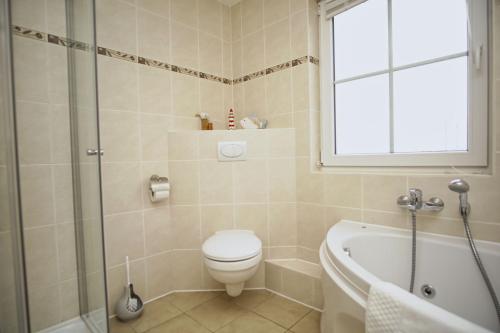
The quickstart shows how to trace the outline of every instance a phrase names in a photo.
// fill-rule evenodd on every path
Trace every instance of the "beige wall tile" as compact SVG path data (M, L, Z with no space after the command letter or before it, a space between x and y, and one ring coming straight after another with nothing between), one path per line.
M297 247L295 246L277 246L273 247L269 247L269 259L292 259L297 257Z
M52 140L51 144L52 150L52 161L55 163L71 163L71 152L70 148L71 144L70 136L70 132L69 109L67 105L51 105L51 132Z
M293 82L292 86L293 102L293 112L307 112L309 107L309 69L307 65L305 66L297 66L291 69Z
M150 299L163 295L169 292L173 289L172 276L172 269L176 269L172 264L171 260L172 254L170 253L163 253L150 257L146 259L146 264L147 290L146 297Z
M264 50L265 45L264 40L264 32L260 30L244 37L242 43L242 71L244 75L245 75L264 69L265 65L265 54Z
M400 208L397 206L396 199L401 195L407 194L406 176L388 176L366 175L363 178L363 206L365 209L382 210L387 211L400 212ZM429 198L425 198L426 201Z
M179 161L169 161L169 179L171 186L171 192L170 199L173 204L191 204L198 203L199 199L199 163L195 161L191 162Z
M101 140L101 144L106 153L102 156L103 162L136 161L140 159L140 140L139 115L134 112L117 111L102 109L100 113Z
M324 178L325 203L329 205L333 205L356 208L361 207L362 196L361 195L361 177L358 175L343 175L337 174L335 175L325 175Z
M49 101L53 103L63 104L67 105L69 100L68 95L68 78L67 55L67 51L65 48L58 45L49 44L47 47L48 57L48 61L47 65L48 71L48 77L49 87L48 85ZM55 1L57 0L50 0L47 4ZM65 32L57 35L64 36Z
M325 212L326 210L324 206L309 204L304 204L298 203L297 206L298 241L298 245L308 248L318 250L325 235Z
M241 38L242 34L242 25L241 2L238 2L238 3L232 6L231 9L231 20L232 40L233 42L238 40Z
M266 76L266 88L267 104L266 108L268 116L275 116L280 114L293 112L292 107L292 95L291 72L288 70L284 70Z
M113 0L99 0L96 5L97 23L97 44L106 47L116 50L133 54L137 54L136 39L136 7L123 1Z
M13 57L14 73L16 74L15 87L15 91L16 99L25 101L44 102L48 102L48 90L47 45L31 39L13 36L13 47L14 59Z
M18 25L25 27L29 27L41 31L45 31L47 25L45 13L45 2L34 1L24 0L13 2L12 7L12 20L13 24Z
M26 260L27 276L27 283L29 287L35 290L50 285L54 285L54 282L58 280L56 237L57 237L55 225L37 228L24 230L24 243Z
M224 109L223 92L223 86L219 83L207 80L200 80L200 93L201 111L209 114L210 121L218 120L224 122L226 121L226 113Z
M308 0L291 0L290 2L291 12L294 13L298 11L307 9L307 3L310 1Z
M139 107L141 112L164 114L171 114L171 109L172 96L171 93L171 73L165 70L153 68L149 66L139 66Z
M335 207L326 207L325 220L325 232L327 232L333 225L337 223L343 219L355 221L362 221L362 210L353 208Z
M266 162L262 160L248 160L244 162L234 164L235 180L234 190L235 192L235 199L237 203L247 202L251 203L266 202L267 200L268 187L267 174L268 174Z
M408 227L408 216L407 212L397 213L384 212L380 211L376 211L365 210L363 213L363 218L364 222L368 223L377 224L399 228L403 228Z
M225 42L231 42L232 40L232 34L231 13L231 9L229 6L223 5L221 6L222 10L222 37Z
M52 285L29 289L29 308L31 329L37 331L47 328L54 325L59 322L60 304L58 301L52 303L50 308L47 305L47 299L52 299L55 297L59 300L59 289L57 285Z
M244 74L242 65L243 61L242 41L240 40L239 40L232 43L232 70L233 78L238 78L242 76ZM237 88L233 86L233 90Z
M66 321L74 318L79 316L79 307L78 284L76 279L73 279L62 282L59 286L59 292L61 299L61 321Z
M52 172L54 176L54 190L55 212L55 220L57 223L66 222L73 222L73 199L72 176L72 171L70 165L52 165Z
M169 155L169 160L194 160L198 159L198 139L199 135L195 132L170 132L168 137Z
M233 205L218 205L216 206L201 206L201 213L202 235L202 242L212 235L217 231L233 229L234 222Z
M174 240L175 238L173 224L171 220L169 206L144 211L144 217L145 249L146 255L150 255L171 250L175 247Z
M229 203L233 202L233 191L232 163L213 161L200 161L200 202L204 204L214 204Z
M23 227L32 227L53 224L55 221L53 206L54 199L53 195L52 186L53 180L50 166L37 166L23 166L20 168L21 192L23 223Z
M269 160L269 198L270 202L296 202L296 181L295 158L290 159L273 159Z
M170 127L170 118L162 115L151 115L141 114L140 118L141 124L142 157L142 161L168 161L168 130Z
M131 111L137 111L137 76L138 66L134 63L108 57L98 57L98 71L99 99L100 107L104 109L126 110Z
M289 16L290 2L289 0L264 0L264 24L267 25L274 22L278 21Z
M192 69L199 69L198 56L198 32L194 29L174 21L171 25L172 29L171 37L172 37L171 45L172 51L172 62L176 65L186 67Z
M222 70L223 58L223 43L221 39L213 36L204 32L200 32L199 38L200 38L199 44L200 50L200 71L211 74L221 76L223 72ZM207 81L209 80L201 80L201 82ZM219 82L218 86L222 86Z
M140 56L165 62L170 62L170 25L167 19L143 10L138 10L138 24L137 28L138 42L138 53Z
M171 15L172 19L197 29L197 0L171 0Z
M289 128L293 127L293 114L291 113L283 113L285 114L273 115L268 117L269 122L268 126L271 128Z
M130 261L144 256L144 239L143 218L143 214L139 212L133 212L135 213L117 214L119 215L106 216L104 220L105 232L106 256L107 257L106 264L110 267L125 263L125 256L129 256Z
M172 73L172 88L173 110L173 114L176 115L186 117L193 117L200 111L199 98L199 83L197 78L182 74ZM177 126L175 128L179 129Z
M243 229L250 230L254 231L257 236L262 242L263 246L268 246L268 233L267 204L246 204L244 205L237 205L235 208L235 227L238 229Z
M22 102L18 102L16 111L17 119L17 126L18 148L19 159L21 164L32 164L36 163L41 164L49 164L52 160L51 155L51 123L52 117L48 104Z
M114 163L110 164L106 163L102 165L103 181L102 187L103 191L103 208L105 214L119 213L121 212L137 210L142 208L141 177L139 163Z
M314 173L310 171L309 159L305 158L301 158L296 160L297 176L297 201L302 202L307 202L318 203L323 201L323 182L324 182L322 174Z
M314 295L314 279L304 274L287 269L283 269L283 294L301 302L310 305L313 303Z
M174 243L174 249L196 249L200 248L201 242L200 236L201 230L200 212L198 206L172 206L171 209L172 214L171 217L173 227Z
M265 53L267 67L283 63L290 60L291 54L290 24L290 19L286 19L268 26L265 29L265 45L266 55Z
M243 0L241 5L242 21L242 30L244 36L251 33L262 28L263 24L263 0Z
M200 31L204 31L213 35L217 36L218 38L222 38L222 9L223 5L219 2L215 0L198 0L198 15L199 27Z
M307 18L307 11L303 10L304 11L297 12L291 16L291 58L297 58L308 54L308 41ZM306 66L298 66L301 67L308 67Z
M269 289L280 293L283 291L282 276L282 268L276 265L268 263L266 263L265 266L266 271L265 282L265 286Z
M75 233L74 223L66 223L57 226L57 239L58 259L59 279L63 280L76 279L76 256Z
M270 204L269 207L270 246L285 246L296 245L297 239L296 204Z
M258 78L244 83L244 104L245 115L254 114L259 117L264 117L266 110L266 92L265 94L266 85L265 78Z
M168 18L170 14L170 0L141 0L137 2L137 6L139 7L166 18Z
M198 251L175 251L172 253L173 265L174 269L172 271L173 273L174 289L179 290L200 289L202 285L202 278L201 274L202 268L201 253Z

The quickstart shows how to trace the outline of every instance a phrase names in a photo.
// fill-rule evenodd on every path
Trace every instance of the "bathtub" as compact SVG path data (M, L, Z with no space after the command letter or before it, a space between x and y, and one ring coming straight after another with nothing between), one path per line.
M381 280L393 283L408 291L411 268L411 231L351 221L342 220L330 229L320 249L320 259L323 270L322 280L325 304L321 322L321 333L364 332L364 316L370 285L377 281ZM500 332L492 302L470 251L466 239L462 238L419 232L417 236L417 264L414 294L456 315L477 325L477 332L488 330L495 332ZM483 241L475 241L496 292L500 295L500 244ZM433 298L424 297L421 287L426 284L434 287L435 293Z

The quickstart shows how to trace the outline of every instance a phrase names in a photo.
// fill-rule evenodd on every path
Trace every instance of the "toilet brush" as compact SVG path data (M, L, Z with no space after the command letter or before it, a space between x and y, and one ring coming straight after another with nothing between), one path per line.
M118 301L115 308L116 313L119 319L123 321L127 321L139 317L142 313L144 308L143 303L140 297L134 292L133 285L130 281L130 273L129 260L127 255L126 260L126 266L127 284L124 291L124 294Z

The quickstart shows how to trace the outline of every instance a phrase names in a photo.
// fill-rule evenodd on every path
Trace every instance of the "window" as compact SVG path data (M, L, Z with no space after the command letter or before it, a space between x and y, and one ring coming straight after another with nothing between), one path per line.
M321 94L322 149L321 158L324 165L349 166L487 166L488 68L488 0L325 0L320 2Z

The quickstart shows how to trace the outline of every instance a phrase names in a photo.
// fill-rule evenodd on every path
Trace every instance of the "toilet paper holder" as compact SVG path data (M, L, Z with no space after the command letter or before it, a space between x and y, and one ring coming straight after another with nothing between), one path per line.
M150 178L149 193L150 199L153 203L161 201L167 199L170 195L170 186L169 181L167 177L161 177L157 175L152 175Z
M157 184L168 184L169 182L168 178L166 177L161 177L155 174L150 177L150 185Z

